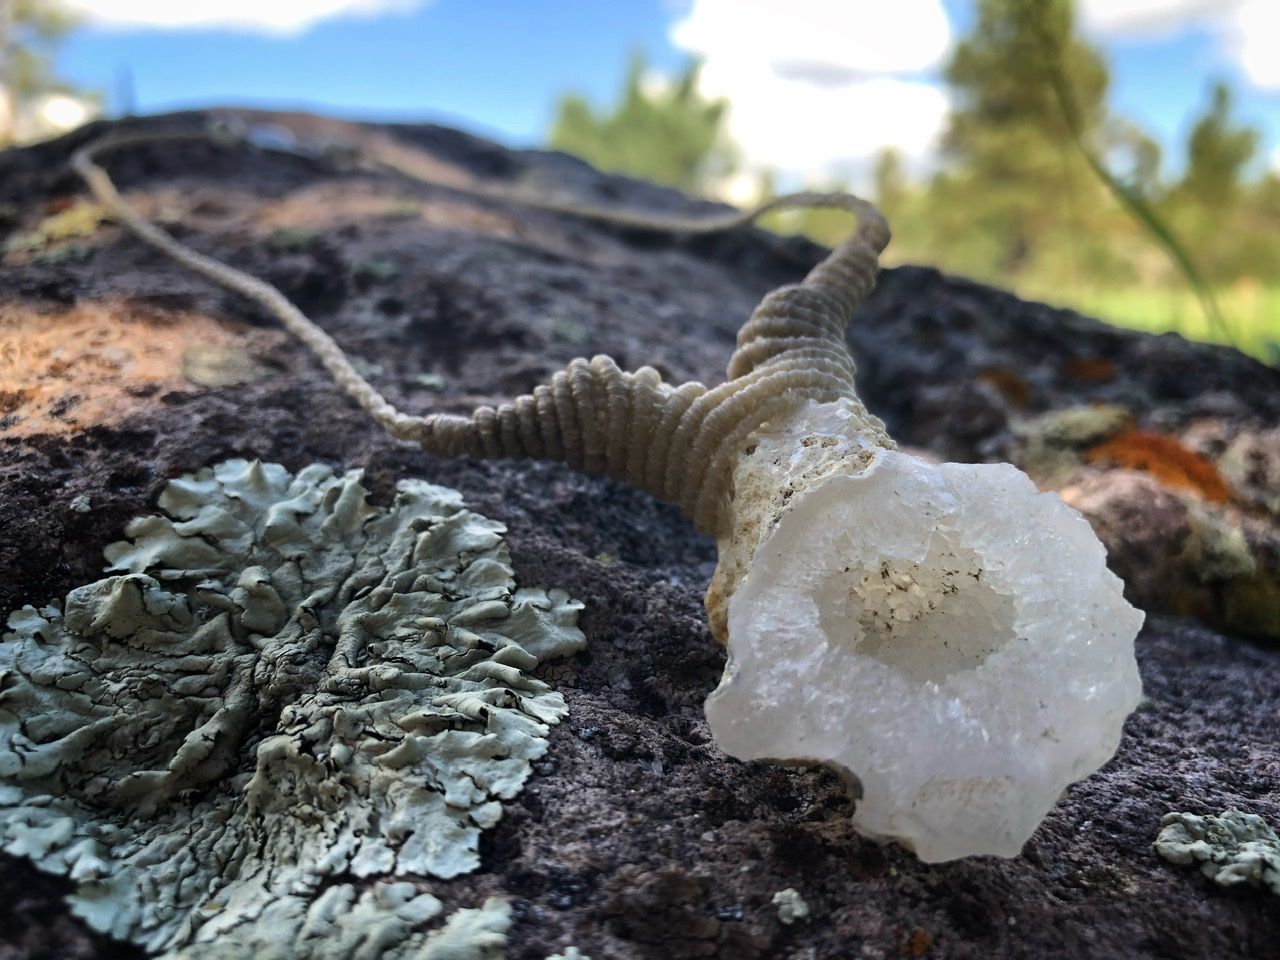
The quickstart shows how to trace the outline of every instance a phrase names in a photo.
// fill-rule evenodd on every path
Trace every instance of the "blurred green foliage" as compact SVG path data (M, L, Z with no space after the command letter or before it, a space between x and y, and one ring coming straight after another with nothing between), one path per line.
M56 78L52 70L53 54L59 42L81 19L58 0L0 0L0 148L9 145L15 138L16 120L36 97L49 93L75 93L74 88Z
M1073 0L977 0L977 18L970 34L959 41L943 73L955 101L936 172L913 181L899 152L887 150L874 160L872 195L894 226L888 263L924 263L1143 329L1178 329L1190 336L1228 341L1274 363L1280 350L1280 174L1257 174L1261 134L1236 119L1230 87L1216 83L1186 142L1181 176L1166 176L1159 146L1135 121L1114 115L1108 108L1109 75L1104 56L1079 34ZM736 167L724 126L726 103L705 101L696 92L696 66L666 85L645 84L643 59L633 59L619 105L598 111L574 95L562 99L551 142L602 167L700 192L714 192ZM832 244L846 235L849 224L839 212L818 210L774 215L765 224ZM774 192L772 176L760 181L761 200ZM847 184L829 181L812 187L843 190ZM1215 302L1227 322L1214 323Z
M722 131L726 102L706 100L697 93L698 64L690 63L674 80L650 73L643 54L633 54L617 106L598 111L583 97L574 93L561 97L548 141L553 148L576 154L602 170L623 173L690 191L701 191L710 180L729 171L735 165L732 150Z
M1221 81L1213 86L1210 108L1196 124L1189 139L1187 172L1178 189L1186 201L1208 206L1228 207L1240 201L1240 183L1245 167L1257 154L1261 138L1259 132L1251 128L1234 126L1231 116L1232 95L1228 86Z
M930 188L934 218L929 237L935 262L945 250L949 269L976 276L999 275L1008 283L1027 273L1054 278L1068 276L1075 265L1063 262L1066 235L1083 238L1092 233L1091 213L1100 198L1099 187L1072 143L1072 133L1058 106L1045 66L1042 45L1050 43L1075 94L1086 129L1096 130L1102 122L1108 76L1102 57L1074 36L1069 0L982 0L974 32L959 43L944 73L956 102L943 143L943 169Z

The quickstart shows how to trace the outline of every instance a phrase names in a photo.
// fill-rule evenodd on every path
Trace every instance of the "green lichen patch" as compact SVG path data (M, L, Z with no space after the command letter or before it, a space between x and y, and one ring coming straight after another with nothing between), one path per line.
M1124 407L1112 404L1078 406L1049 412L1014 424L1014 432L1021 439L1022 450L1017 462L1032 476L1044 480L1059 481L1079 464L1082 450L1113 436L1132 420L1132 413Z
M480 909L458 909L435 931L425 929L442 911L442 903L432 895L418 892L411 882L380 882L360 893L350 884L333 885L314 898L287 896L271 902L256 923L241 926L215 941L194 943L169 955L167 960L398 960L496 960L505 954L506 935L511 919L510 903L498 897L487 900Z
M1174 812L1161 817L1161 829L1153 848L1165 859L1177 864L1199 863L1201 872L1219 885L1228 887L1244 884L1265 887L1280 896L1280 837L1261 817L1229 808L1220 816L1209 815L1203 816Z
M323 237L319 231L303 228L282 227L274 230L265 238L264 245L269 252L276 254L293 254L310 252L319 246Z
M776 907L780 921L786 925L791 925L799 921L806 920L810 914L809 906L800 893L792 887L776 892L771 901Z
M503 898L489 898L479 909L461 909L452 913L441 929L427 938L418 952L412 954L413 960L498 960L505 954L506 934L511 922L511 905Z
M171 482L158 501L164 514L135 519L106 554L113 575L69 592L64 604L15 611L0 645L0 847L80 882L71 906L95 928L159 952L230 937L258 937L250 930L283 909L304 916L327 878L455 876L477 868L479 833L495 824L545 748L548 729L566 714L563 698L529 674L542 660L577 652L585 642L575 623L580 605L558 590L516 589L500 524L464 510L459 493L419 481L403 480L390 508L370 505L356 470L340 475L318 464L293 475L278 465L232 461Z
M1097 443L1118 432L1132 417L1132 413L1124 407L1113 404L1083 405L1050 412L1023 424L1019 431L1025 438L1037 440L1052 447L1084 447Z
M401 266L393 257L373 257L358 262L352 266L352 274L357 283L366 286L371 286L395 280L401 273Z
M182 368L184 377L191 383L208 388L222 388L242 385L258 381L270 375L271 370L256 360L248 351L241 347L221 344L192 344L182 353Z

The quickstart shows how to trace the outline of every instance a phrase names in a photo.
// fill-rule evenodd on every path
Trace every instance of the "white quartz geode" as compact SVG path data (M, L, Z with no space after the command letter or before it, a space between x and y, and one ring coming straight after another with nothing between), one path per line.
M1010 465L933 464L877 445L857 401L808 406L761 437L735 477L734 530L723 547L718 600L726 609L729 660L723 680L705 706L718 745L736 758L827 764L843 772L858 797L853 822L865 836L899 841L929 863L980 853L1014 857L1068 785L1093 772L1115 753L1125 718L1138 704L1141 688L1132 645L1144 616L1123 600L1121 581L1106 569L1104 549L1085 520L1053 494L1041 494L1025 474Z

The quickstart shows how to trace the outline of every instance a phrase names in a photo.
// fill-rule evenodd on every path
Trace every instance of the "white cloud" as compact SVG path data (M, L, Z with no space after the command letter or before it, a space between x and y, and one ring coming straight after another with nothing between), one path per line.
M737 78L727 126L751 166L774 168L810 181L848 175L884 147L894 147L919 162L932 152L945 123L949 106L945 93L936 86L884 77L862 80L827 88L802 81L770 77L761 81L756 78ZM716 76L708 67L709 84Z
M729 99L728 129L753 169L772 168L797 178L817 180L858 171L879 149L893 145L918 162L932 153L946 120L949 102L941 86L907 77L939 66L951 48L951 30L940 0L790 0L783 11L775 0L694 0L686 16L671 28L673 44L705 60L699 86L705 95Z
M1081 11L1084 25L1095 33L1106 35L1155 38L1193 27L1205 27L1217 34L1224 52L1237 64L1251 84L1264 89L1280 89L1280 0L1082 0Z
M1280 5L1274 0L1246 0L1236 11L1228 35L1229 45L1244 72L1255 85L1267 89L1280 90Z
M775 0L694 0L686 18L674 25L671 38L677 46L710 56L731 56L735 59L765 61L770 67L808 66L832 71L836 76L922 71L941 62L950 44L950 28L940 0L898 0L889 4L878 0L788 0L784 7Z
M228 29L285 36L301 33L324 20L350 16L370 17L383 14L409 12L423 5L426 0L206 0L202 2L186 2L182 0L69 0L67 5L95 24L115 28L186 29Z

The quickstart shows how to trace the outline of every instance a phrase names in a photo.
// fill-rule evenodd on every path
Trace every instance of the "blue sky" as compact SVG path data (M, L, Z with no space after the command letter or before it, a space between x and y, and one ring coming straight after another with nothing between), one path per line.
M618 87L626 58L633 49L646 49L657 67L675 68L684 60L666 39L670 16L661 3L648 0L565 0L551 4L526 0L438 0L412 12L327 20L296 36L279 36L236 30L151 30L85 29L67 40L59 60L62 72L76 83L103 88L117 100L123 73L130 74L138 111L150 112L196 105L239 103L304 106L345 115L445 119L522 144L541 143L553 115L554 100L560 92L575 88L605 99Z
M604 103L616 92L628 54L642 48L657 69L675 69L690 50L706 57L708 93L727 93L733 102L731 125L750 161L810 178L863 163L878 147L894 142L925 166L947 108L938 73L947 49L973 22L972 3L962 0L562 0L257 0L266 21L248 0L224 0L190 15L177 0L73 0L103 18L132 19L132 26L91 21L64 44L57 64L62 75L78 84L104 90L117 110L128 95L139 112L228 103L301 107L349 116L441 120L523 146L542 142L558 93L577 89ZM1083 0L1083 20L1111 63L1111 108L1148 128L1165 147L1166 164L1176 168L1190 122L1207 101L1208 84L1217 77L1230 81L1238 92L1238 115L1264 130L1267 161L1280 166L1280 80L1257 52L1259 41L1280 52L1280 21L1260 4L1280 11L1280 0ZM769 71L771 61L821 65L828 81L817 82L803 72L781 79ZM218 17L217 11L240 11L237 25L164 25L167 21ZM832 115L862 118L843 131L820 119ZM849 83L832 87L832 69L848 71ZM1272 38L1255 35L1275 27Z

